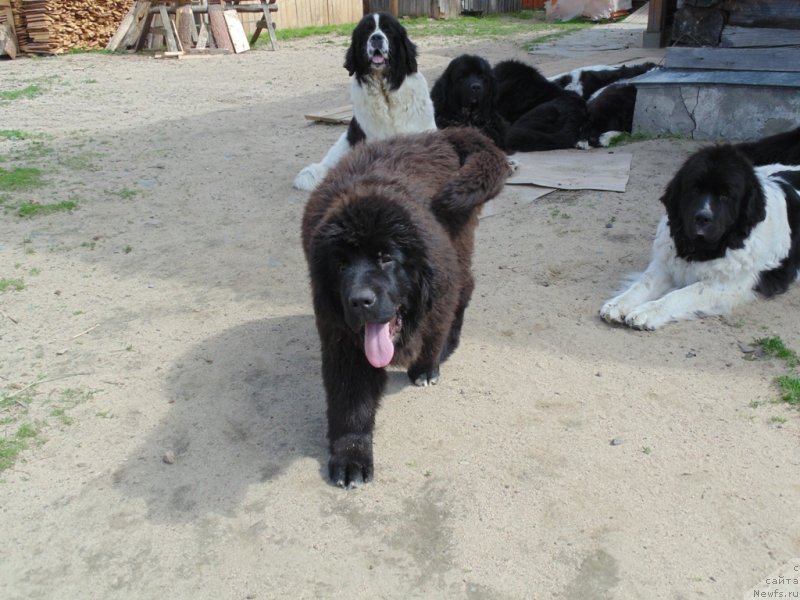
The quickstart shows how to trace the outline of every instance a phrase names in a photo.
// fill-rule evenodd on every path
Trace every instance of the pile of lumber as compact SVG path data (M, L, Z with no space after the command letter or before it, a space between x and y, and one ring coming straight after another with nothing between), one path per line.
M133 3L132 0L10 0L11 9L13 16L18 48L24 52L38 54L59 54L74 49L97 49L104 48ZM2 0L7 5L9 0Z

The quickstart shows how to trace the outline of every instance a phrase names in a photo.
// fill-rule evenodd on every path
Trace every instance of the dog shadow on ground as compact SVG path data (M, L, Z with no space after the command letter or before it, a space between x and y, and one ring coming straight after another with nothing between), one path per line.
M169 521L189 520L206 513L232 514L245 499L249 486L277 481L294 461L309 457L319 462L319 473L326 473L325 404L320 373L319 351L313 316L303 315L267 319L243 324L210 338L191 348L171 367L165 381L165 395L170 403L170 410L158 427L115 474L114 482L126 495L145 498L149 519Z

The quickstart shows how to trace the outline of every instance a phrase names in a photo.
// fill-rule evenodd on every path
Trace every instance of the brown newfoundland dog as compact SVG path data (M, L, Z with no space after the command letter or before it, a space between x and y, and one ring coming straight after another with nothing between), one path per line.
M359 486L373 477L372 434L376 411L387 380L385 366L404 365L412 382L422 386L438 383L440 365L457 347L464 314L474 287L471 265L474 235L481 206L499 193L510 170L505 155L487 137L472 129L455 128L437 132L411 135L358 145L337 164L310 197L305 210L302 227L303 245L309 268L316 322L321 343L323 381L327 398L328 437L330 450L329 475L334 484L347 488Z

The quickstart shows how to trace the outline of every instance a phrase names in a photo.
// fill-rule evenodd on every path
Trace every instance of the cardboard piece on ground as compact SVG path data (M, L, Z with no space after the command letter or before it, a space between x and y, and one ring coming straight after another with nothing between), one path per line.
M509 211L518 209L523 205L527 205L536 200L550 193L555 191L555 189L536 186L531 186L526 188L524 198L520 199L518 198L512 199L506 196L502 196L492 199L484 205L480 214L481 219L501 214Z
M519 163L518 170L507 179L507 184L524 185L534 185L569 190L587 189L624 192L628 181L632 154L610 150L595 149L586 151L576 149L518 153L511 157Z
M331 109L326 109L310 114L305 114L303 118L313 121L338 124L348 124L353 116L352 109L350 105L340 107Z

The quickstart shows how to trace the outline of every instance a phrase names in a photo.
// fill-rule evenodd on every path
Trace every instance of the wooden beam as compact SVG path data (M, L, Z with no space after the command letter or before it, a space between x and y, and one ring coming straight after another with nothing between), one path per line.
M675 47L667 49L665 67L673 69L693 69L716 70L749 71L800 72L800 48L708 48Z

